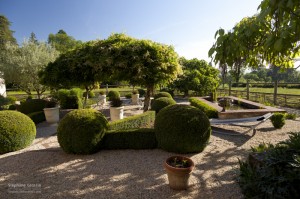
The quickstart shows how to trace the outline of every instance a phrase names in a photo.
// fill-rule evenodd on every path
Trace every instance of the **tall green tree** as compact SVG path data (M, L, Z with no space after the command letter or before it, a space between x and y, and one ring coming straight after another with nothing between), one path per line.
M29 43L30 42L37 44L38 42L38 41L34 32L31 32L29 39Z
M148 40L140 40L129 37L123 34L115 34L107 39L112 41L111 49L109 47L109 52L111 59L113 63L113 74L116 74L117 77L127 80L146 87L147 89L145 97L145 102L144 111L147 111L149 107L151 92L152 94L156 85L169 83L175 80L178 74L182 73L181 67L178 61L179 58L173 47Z
M50 62L44 70L40 72L41 83L48 86L55 88L68 88L74 86L84 87L86 89L86 93L94 88L97 83L103 81L107 80L106 78L110 73L105 69L109 69L108 65L105 65L103 48L101 48L102 42L99 40L96 47L95 44L96 42L93 41L85 43L80 47L62 54L54 61ZM85 97L85 104L87 99L87 94Z
M34 41L25 40L20 47L14 44L8 43L5 45L6 49L4 53L2 58L3 62L0 66L0 71L4 72L4 77L7 83L12 83L28 94L31 94L31 91L36 91L39 98L46 89L47 88L40 84L38 73L45 68L48 63L55 60L59 53L56 50L46 43L42 42L35 43Z
M13 44L17 44L17 42L15 38L13 36L14 31L10 30L10 27L11 23L4 15L0 15L0 49L2 50L4 49L7 42L9 42Z
M181 65L183 70L183 74L179 75L177 79L171 84L175 85L171 87L173 87L184 93L185 96L187 96L189 90L195 91L198 95L202 96L207 95L211 92L214 92L217 87L218 87L219 81L219 70L216 69L210 65L204 60L199 60L195 58L190 60L188 60L182 57L179 61Z
M49 34L48 39L48 43L52 45L57 50L61 53L64 53L70 50L75 49L75 48L80 46L82 43L81 41L77 40L73 37L68 35L64 30L59 30L58 33L54 34Z

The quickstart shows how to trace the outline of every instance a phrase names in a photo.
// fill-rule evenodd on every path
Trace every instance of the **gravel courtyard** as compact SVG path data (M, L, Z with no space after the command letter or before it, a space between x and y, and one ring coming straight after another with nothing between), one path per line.
M91 198L178 198L244 198L237 182L239 173L238 159L245 159L251 147L263 142L268 143L276 143L288 138L288 132L300 131L300 117L296 120L287 120L285 126L278 130L274 129L270 120L258 127L256 135L249 134L236 136L213 133L209 144L202 153L185 155L194 159L196 165L192 175L189 189L185 191L174 191L169 188L166 174L163 167L163 162L170 156L175 154L158 149L152 150L104 150L92 155L72 155L64 153L57 142L57 138L54 134L58 125L49 125L42 123L37 126L38 135L33 144L25 149L16 152L0 155L0 198ZM224 126L224 128L241 132L245 128Z

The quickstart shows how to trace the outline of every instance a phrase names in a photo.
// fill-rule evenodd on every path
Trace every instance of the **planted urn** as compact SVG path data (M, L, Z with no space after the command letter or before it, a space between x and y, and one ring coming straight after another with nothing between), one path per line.
M190 158L182 156L172 156L167 159L164 164L164 167L167 173L170 188L174 189L175 190L184 190L188 188L189 184L189 178L192 171L194 167L194 163Z

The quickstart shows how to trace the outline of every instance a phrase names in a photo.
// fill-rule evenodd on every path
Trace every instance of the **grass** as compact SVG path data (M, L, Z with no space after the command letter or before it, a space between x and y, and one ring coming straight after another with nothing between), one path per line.
M277 89L278 94L287 94L296 95L300 95L300 89L290 88L288 88L278 87L278 91ZM254 92L269 93L274 93L274 88L251 88L250 86L249 90L250 92ZM236 87L232 87L231 90L246 91L246 88ZM228 89L228 87L225 87L225 89ZM221 87L220 89L222 89Z

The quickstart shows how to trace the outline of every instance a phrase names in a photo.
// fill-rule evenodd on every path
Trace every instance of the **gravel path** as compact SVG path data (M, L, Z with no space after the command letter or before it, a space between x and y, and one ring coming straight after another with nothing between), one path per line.
M208 145L202 153L186 155L193 159L196 165L191 178L191 187L185 191L174 191L169 188L167 182L167 176L163 168L163 161L172 154L159 149L151 150L104 150L92 155L73 155L65 154L60 148L55 135L50 136L55 132L56 126L49 126L42 124L38 126L38 137L31 146L23 150L6 154L0 156L0 198L27 198L123 198L228 198L244 198L237 182L239 172L238 168L238 158L245 159L250 148L262 142L270 143L276 143L288 138L288 132L300 131L300 118L294 121L288 120L285 126L279 130L275 130L269 121L260 126L255 136L246 135L240 136L232 136L220 134L213 134ZM242 131L246 129L236 127L230 130Z
M72 155L64 153L59 146L55 132L58 125L49 125L43 122L37 126L37 136L32 145L20 151L0 155L0 198L18 199L23 198L118 198L148 198L158 199L164 198L244 198L237 182L239 173L238 159L245 160L251 147L263 142L268 143L277 143L288 138L288 132L300 132L300 117L296 120L288 120L283 128L278 130L274 129L270 121L266 122L258 127L256 135L248 134L240 136L235 136L213 133L210 139L209 144L202 153L185 155L194 159L196 165L191 177L189 190L183 191L174 191L169 188L166 174L163 168L163 162L170 156L175 154L158 149L152 150L104 150L92 155ZM138 107L130 106L126 100L125 117L143 112ZM246 128L227 126L219 126L222 128L234 132L245 132ZM107 106L100 110L108 117L110 113ZM178 103L188 103L183 100ZM289 112L296 112L292 108Z

